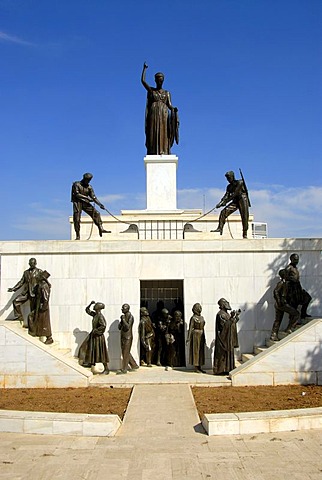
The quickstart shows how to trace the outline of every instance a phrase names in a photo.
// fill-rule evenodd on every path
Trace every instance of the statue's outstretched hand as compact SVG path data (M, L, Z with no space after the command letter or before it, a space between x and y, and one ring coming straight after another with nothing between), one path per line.
M148 68L148 66L146 62L144 62L143 68L146 69Z

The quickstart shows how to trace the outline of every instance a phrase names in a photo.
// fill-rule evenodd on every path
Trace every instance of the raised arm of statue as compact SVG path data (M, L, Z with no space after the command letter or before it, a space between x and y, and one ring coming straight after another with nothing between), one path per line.
M151 91L151 87L147 84L146 79L146 71L148 67L148 66L145 61L143 67L143 68L141 76L141 82L145 89L149 92Z
M95 316L95 312L90 309L91 306L96 303L95 301L91 301L91 302L85 309L86 313L91 316L93 317Z

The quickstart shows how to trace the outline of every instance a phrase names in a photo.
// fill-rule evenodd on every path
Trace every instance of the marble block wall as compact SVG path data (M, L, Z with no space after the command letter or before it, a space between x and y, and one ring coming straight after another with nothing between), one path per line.
M177 192L176 185L176 172L178 164L178 157L174 155L147 155L144 159L146 170L146 180L147 202L147 210L177 210L177 201L176 196Z
M306 384L315 384L322 385L322 319L315 319L271 347L269 351L263 352L231 372L232 386L257 385Z
M112 369L119 368L121 355L118 325L122 303L129 303L135 319L132 354L138 361L139 351L138 329L140 301L140 280L183 280L184 293L185 321L188 326L192 305L197 302L201 302L206 323L207 367L211 367L215 332L215 319L218 308L218 299L225 296L230 302L233 309L241 308L242 312L238 326L239 334L240 352L252 352L254 344L261 345L269 335L274 318L273 290L278 280L278 271L289 263L290 253L297 252L300 256L299 268L303 285L313 297L310 313L317 316L321 314L321 292L322 270L321 261L322 239L273 239L215 240L110 240L85 241L46 241L0 242L1 261L0 294L0 320L9 320L12 316L12 300L16 294L8 293L7 289L17 282L28 265L29 257L36 257L39 268L45 269L51 273L52 292L50 301L51 319L54 339L60 342L61 347L71 348L73 354L77 353L78 347L91 329L91 317L85 313L85 307L92 300L105 302L106 307L104 313L108 326L106 334ZM281 328L286 325L286 318Z
M75 367L68 364L68 360L61 360L55 355L51 355L48 347L44 347L38 339L30 338L26 339L10 329L9 322L3 322L0 325L0 388L52 388L75 387L84 387L88 386L88 378L92 375L77 365Z

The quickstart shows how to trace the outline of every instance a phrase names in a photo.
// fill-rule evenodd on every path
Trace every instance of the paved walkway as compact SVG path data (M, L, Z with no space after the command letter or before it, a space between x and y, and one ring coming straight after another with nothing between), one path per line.
M186 385L137 385L134 389L126 414L123 425L120 430L118 435L125 437L131 437L142 438L146 442L155 436L167 438L178 437L190 435L194 432L194 427L200 425L200 421L196 409L190 387Z
M117 480L180 480L185 479L252 480L322 480L321 448L322 444L322 430L236 436L206 437L199 425L199 420L195 411L189 387L185 385L141 385L135 387L123 426L116 437L110 438L86 437L65 437L42 435L0 434L0 479L21 480L61 480L94 480L98 479Z
M196 373L188 368L170 368L166 372L165 367L152 365L151 369L145 366L140 367L138 370L130 371L126 374L117 374L112 370L109 375L94 375L90 382L91 386L108 386L112 385L116 387L123 386L130 386L141 384L180 384L210 386L231 386L231 381L227 376L214 375L212 369L208 369L205 373Z

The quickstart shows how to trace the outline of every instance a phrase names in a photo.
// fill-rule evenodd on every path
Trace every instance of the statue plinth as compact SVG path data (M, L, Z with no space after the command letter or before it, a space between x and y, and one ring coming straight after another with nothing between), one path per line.
M148 155L144 157L144 161L146 169L146 184L147 206L147 210L156 211L170 211L177 210L176 172L178 164L178 157L175 155Z

